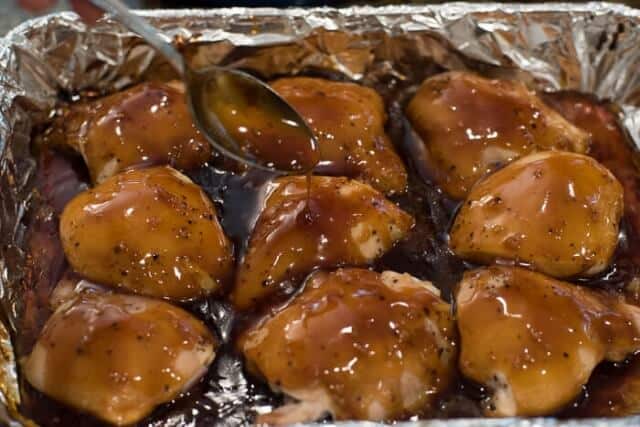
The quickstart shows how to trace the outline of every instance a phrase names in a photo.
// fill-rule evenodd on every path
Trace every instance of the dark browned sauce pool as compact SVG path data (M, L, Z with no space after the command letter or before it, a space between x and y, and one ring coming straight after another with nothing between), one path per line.
M442 290L443 297L450 302L453 289L464 271L473 267L454 256L448 248L446 235L458 204L445 197L439 189L426 181L410 160L416 142L402 112L413 88L391 85L379 89L385 100L391 117L387 131L406 162L409 172L409 188L406 194L391 199L415 217L416 225L406 240L400 243L372 266L376 271L389 270L409 273L419 278L429 280ZM241 425L250 423L256 413L282 401L283 397L274 393L262 382L245 374L240 357L233 350L233 338L249 319L238 318L227 304L211 299L189 304L185 307L205 322L225 342L208 374L183 397L159 408L139 425ZM25 284L25 298L21 325L24 332L17 340L19 356L28 354L40 328L50 314L47 303L50 291L67 269L57 233L57 216L70 197L87 185L87 174L81 163L62 154L45 150L40 155L40 169L37 183L44 203L31 217L30 261ZM619 246L614 261L608 270L599 276L581 284L619 292L638 272L637 247L640 218L635 216L638 176L632 158L636 155L608 107L588 97L575 94L548 95L547 101L577 124L589 127L596 140L593 154L616 174L624 185L626 209ZM191 178L205 189L217 205L224 231L234 242L237 256L243 252L257 214L255 207L264 185L275 175L253 170L242 176L220 170L212 166L190 172ZM605 415L619 415L629 408L628 395L633 389L633 379L640 376L639 362L632 359L622 364L604 364L597 369L581 397L558 415L562 417ZM100 421L58 404L32 388L23 380L23 412L41 425L80 426L102 425ZM451 392L443 397L434 417L440 418L481 416L479 401L484 397L484 389L461 379ZM611 133L598 133L606 127Z

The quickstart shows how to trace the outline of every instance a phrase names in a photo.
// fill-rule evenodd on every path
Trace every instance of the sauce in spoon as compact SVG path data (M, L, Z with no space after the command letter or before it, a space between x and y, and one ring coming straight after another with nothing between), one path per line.
M256 83L256 79L249 75L237 71L232 74L204 71L189 73L191 103L195 120L206 135L212 136L217 144L222 144L224 153L248 165L289 173L309 173L319 161L319 152L317 142L305 122L293 108L283 100L273 101L278 95L262 82Z
M242 163L267 170L286 173L309 173L319 161L318 145L311 131L302 117L285 101L267 85L249 74L228 67L213 66L194 71L188 66L180 52L159 33L157 29L142 18L134 14L119 0L90 0L94 5L112 14L115 19L140 36L166 58L185 81L191 111L195 122L210 143L221 153ZM288 149L283 148L286 139Z

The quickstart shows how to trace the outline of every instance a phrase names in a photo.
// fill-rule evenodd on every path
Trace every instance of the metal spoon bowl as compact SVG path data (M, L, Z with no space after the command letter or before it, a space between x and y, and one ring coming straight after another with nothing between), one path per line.
M306 122L294 109L265 83L247 73L227 67L213 66L196 70L190 68L179 51L154 27L142 18L134 14L119 0L90 0L94 5L108 13L130 30L138 34L165 58L181 76L185 84L188 102L195 124L217 151L229 157L248 165L262 169L286 173L309 173L319 161L318 144Z

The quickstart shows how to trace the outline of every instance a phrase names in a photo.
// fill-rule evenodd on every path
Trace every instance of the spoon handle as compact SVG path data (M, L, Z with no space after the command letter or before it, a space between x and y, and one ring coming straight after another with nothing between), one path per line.
M174 46L169 42L165 40L158 30L144 19L132 13L127 6L119 0L90 0L94 5L106 12L112 14L115 19L127 28L142 37L146 42L152 46L183 76L185 75L186 65L182 56Z

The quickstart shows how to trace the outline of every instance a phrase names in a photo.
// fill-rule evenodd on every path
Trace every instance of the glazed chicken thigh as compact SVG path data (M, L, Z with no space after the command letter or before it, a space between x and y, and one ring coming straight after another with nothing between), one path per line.
M98 183L115 174L129 167L169 164L179 169L190 169L198 167L208 161L212 153L211 146L196 128L192 121L185 98L184 89L181 83L173 82L168 84L147 82L106 97L84 103L73 105L58 124L58 132L62 134L62 142L69 145L81 153L86 163L93 181Z
M368 185L345 178L313 176L308 183L306 177L281 177L274 182L250 238L248 248L238 268L235 286L231 298L237 308L243 310L251 308L260 301L277 293L284 282L300 280L315 268L346 265L355 266L368 264L392 247L394 243L405 236L414 223L410 216Z
M214 358L218 344L205 325L185 311L160 300L137 296L116 294L86 290L61 303L45 325L30 355L23 360L23 371L26 378L35 388L55 399L113 424L124 425L134 423L147 415L158 405L172 400L202 376Z
M491 80L469 73L458 71L439 74L424 81L405 112L424 145L419 161L430 177L453 199L463 199L478 180L521 156L537 151L552 150L562 150L584 153L588 148L588 134L573 125L544 103L522 83L504 80Z
M456 217L450 233L450 245L455 254L466 259L482 263L503 260L526 264L541 272L560 278L578 275L589 276L601 272L607 267L617 245L619 224L623 209L622 187L610 171L590 157L568 152L542 152L530 155L514 162L480 182L474 187Z
M543 99L556 109L568 120L588 132L591 137L591 147L589 154L606 167L614 174L621 184L624 190L624 206L625 218L629 227L629 242L633 248L632 256L636 261L640 260L640 205L640 183L639 174L640 156L636 148L628 138L619 122L619 117L608 102L600 101L591 96L575 93L547 93Z
M203 191L186 177L172 168L166 166L147 169L127 171L108 179L101 184L76 196L66 207L60 218L60 234L67 259L75 271L95 282L151 296L180 300L187 300L214 292L231 279L233 264L232 245L224 234L216 216L216 210Z
M345 176L363 181L385 194L404 192L407 182L407 172L384 129L386 118L385 108L381 97L372 89L352 83L337 82L316 78L296 77L282 79L272 82L272 88L294 107L307 121L318 140L320 153L319 173L331 175Z
M318 272L309 277L302 292L278 313L255 326L240 337L239 344L251 371L265 378L275 388L298 400L259 418L258 422L281 424L314 420L329 412L337 419L384 420L401 419L430 410L439 393L449 386L454 377L456 356L455 333L449 305L439 298L439 291L428 282L424 282L407 275L388 271L381 273L360 269L340 269L332 273Z
M272 88L297 110L306 121L317 139L318 153L309 150L309 142L300 136L300 132L289 126L283 126L253 105L249 104L244 109L216 107L219 115L228 126L230 134L239 145L242 151L284 170L290 170L292 160L298 164L313 167L317 161L315 172L324 175L344 176L360 180L387 194L404 192L407 184L407 172L384 129L386 118L385 108L381 97L372 89L352 83L334 82L316 78L297 77L281 79L271 83Z
M459 367L464 375L488 387L492 394L485 413L490 416L530 416L551 414L576 399L597 364L604 360L620 361L640 348L640 309L620 301L617 297L607 296L521 268L505 267L490 267L467 272L458 287L456 298L458 323L461 345Z

